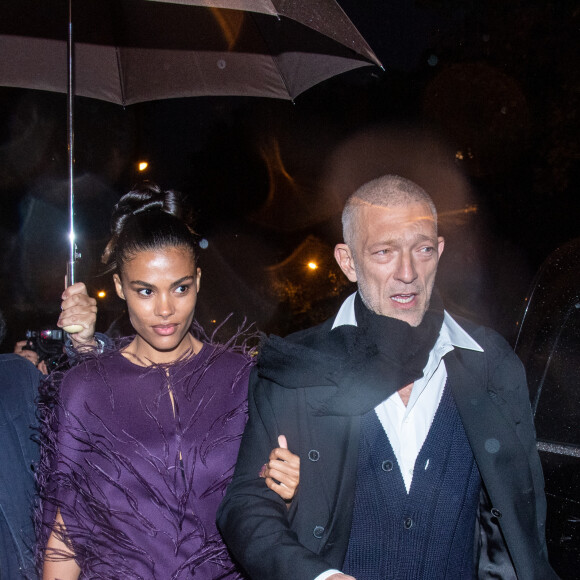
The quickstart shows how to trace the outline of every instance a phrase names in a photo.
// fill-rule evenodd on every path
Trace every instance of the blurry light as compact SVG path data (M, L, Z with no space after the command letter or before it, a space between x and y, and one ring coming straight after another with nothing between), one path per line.
M312 261L308 263L308 268L312 270L316 270L318 267L317 263L316 263Z
M457 217L461 215L477 213L478 211L478 207L476 204L472 204L463 208L455 210L450 210L442 212L437 213L443 218Z
M434 67L435 66L438 64L438 58L436 55L432 54L428 57L427 61L429 65L430 66Z
M457 151L455 156L456 160L463 160L464 158L463 152L461 151Z
M102 299L106 297L106 292L103 290L102 290L97 293L97 297Z
M212 319L211 322L212 324L216 324L217 320L216 322L216 319Z
M207 249L209 244L207 239L203 238L199 241L199 247L202 249Z
M138 163L138 170L142 172L146 170L148 167L148 162L144 161L142 161Z

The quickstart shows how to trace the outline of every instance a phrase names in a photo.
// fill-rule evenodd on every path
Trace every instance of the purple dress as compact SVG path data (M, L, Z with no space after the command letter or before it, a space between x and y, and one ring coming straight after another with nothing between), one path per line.
M250 358L218 346L205 344L197 355L169 366L140 367L115 351L84 362L67 373L60 388L60 398L52 415L52 427L44 443L45 459L40 469L43 534L41 545L45 545L55 512L59 508L83 578L166 579L194 578L202 580L239 577L216 528L215 515L233 471L246 418L248 374L252 363Z

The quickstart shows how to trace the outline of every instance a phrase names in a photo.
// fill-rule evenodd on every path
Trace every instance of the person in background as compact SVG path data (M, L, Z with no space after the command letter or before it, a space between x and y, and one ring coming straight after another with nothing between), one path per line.
M503 338L491 330L454 317L445 311L433 287L444 241L437 231L437 212L429 195L416 184L391 174L365 184L348 198L342 215L344 240L335 247L335 258L349 281L356 282L359 290L345 301L336 316L323 324L282 339L273 336L263 345L250 381L249 416L234 476L218 513L218 526L235 558L253 579L300 580L464 579L545 580L557 578L547 560L545 533L546 499L523 366ZM300 487L289 512L276 496L264 488L256 475L261 459L279 433L284 433L301 462Z
M36 577L33 554L35 539L32 512L35 494L34 473L39 457L36 409L35 401L38 396L38 388L46 369L36 368L39 356L34 351L25 349L26 341L17 343L14 354L0 354L0 549L0 578L11 580ZM78 284L63 293L62 311L59 321L66 325L71 317L84 328L79 337L71 336L73 347L92 344L97 310L95 300L87 295L84 284ZM0 314L0 343L5 332L4 319Z
M135 335L96 356L91 353L65 375L51 402L43 407L43 446L39 478L42 509L38 548L44 579L109 578L138 579L198 578L204 580L240 577L217 530L214 516L233 471L246 418L248 375L254 359L242 344L236 347L237 335L224 345L211 343L191 332L202 274L197 262L196 236L191 228L183 199L174 191L163 191L155 184L145 184L122 197L112 213L112 236L102 260L112 272L117 294L125 301ZM261 484L290 502L298 484L298 460L283 445L270 447L258 469L267 480ZM272 460L261 466L273 447ZM72 308L66 322L75 322Z

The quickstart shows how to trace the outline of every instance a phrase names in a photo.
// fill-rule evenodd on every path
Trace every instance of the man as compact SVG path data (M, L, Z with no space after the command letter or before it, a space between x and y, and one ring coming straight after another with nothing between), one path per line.
M33 500L35 493L34 470L39 458L37 423L35 402L38 395L38 388L43 375L32 360L28 359L25 352L0 355L0 575L0 579L36 578L33 550L35 540L32 513ZM96 300L88 296L84 284L80 283L66 289L62 297L62 310L58 323L60 327L75 323L81 326L81 332L71 336L72 346L77 349L88 348L95 344L94 335L97 309ZM0 314L0 336L4 334L4 321Z
M273 336L264 346L250 383L249 420L243 439L235 475L218 513L218 523L230 550L253 579L335 580L509 578L545 580L556 577L547 561L544 532L545 500L523 367L504 340L492 331L452 317L443 310L433 287L444 240L437 235L436 210L429 196L418 185L397 176L384 176L361 187L348 199L343 214L344 243L336 246L334 255L347 278L358 284L358 292L347 299L334 319L283 340ZM286 434L291 449L301 457L300 489L289 510L272 493L259 487L258 472L279 432Z

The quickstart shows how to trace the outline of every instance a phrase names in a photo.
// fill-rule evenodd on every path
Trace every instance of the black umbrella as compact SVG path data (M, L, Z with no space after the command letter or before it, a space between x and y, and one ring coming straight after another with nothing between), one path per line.
M73 164L74 160L73 95L91 97L124 105L150 100L203 95L240 95L292 99L317 83L352 69L381 63L335 0L78 0L73 3L62 0L19 0L0 3L0 85L68 93L70 253L68 282L73 284L75 259Z

